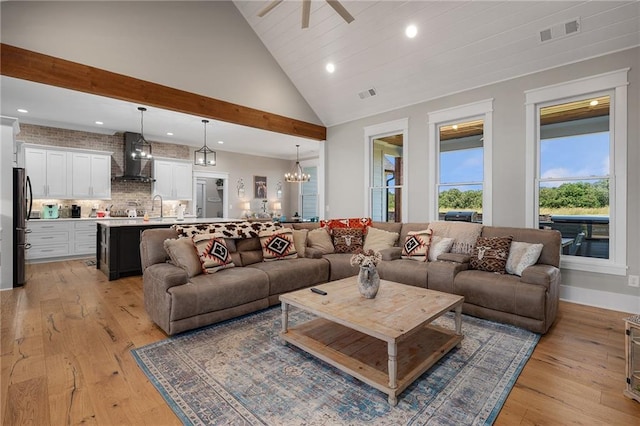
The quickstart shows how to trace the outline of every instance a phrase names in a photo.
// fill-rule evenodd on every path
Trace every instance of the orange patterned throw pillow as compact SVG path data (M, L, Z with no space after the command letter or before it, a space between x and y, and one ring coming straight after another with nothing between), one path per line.
M293 230L289 228L283 228L275 231L264 231L259 234L264 262L265 261L271 261L295 258L298 258L293 237Z
M504 274L510 248L512 236L506 237L478 237L470 261L470 267L473 269Z
M214 233L212 234L202 234L193 236L193 242L197 250L204 273L213 273L219 270L235 266L232 260L222 233Z
M402 257L406 259L422 261L427 261L428 257L428 253L432 232L430 229L420 231L408 232L402 248Z
M352 228L363 229L365 234L367 227L371 226L372 222L372 218L346 218L342 219L338 219L320 220L320 226L329 229L330 233L335 229L344 228Z

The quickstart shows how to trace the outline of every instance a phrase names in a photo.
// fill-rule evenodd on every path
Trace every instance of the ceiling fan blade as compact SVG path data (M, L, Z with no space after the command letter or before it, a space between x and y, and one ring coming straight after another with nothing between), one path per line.
M283 0L273 0L272 2L267 5L264 9L259 12L257 16L259 17L263 17L264 16L268 13L274 8L279 5L282 1Z
M354 21L354 17L344 8L338 0L326 0L326 1L344 20L348 23L352 23L350 22Z
M309 28L310 14L311 0L303 0L302 5L302 29Z

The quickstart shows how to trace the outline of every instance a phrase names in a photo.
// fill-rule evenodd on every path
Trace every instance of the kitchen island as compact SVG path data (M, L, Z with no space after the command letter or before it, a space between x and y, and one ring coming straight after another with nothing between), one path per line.
M142 274L139 245L141 233L146 229L159 228L168 228L174 224L214 223L219 222L233 222L237 219L211 218L187 218L180 220L173 218L153 218L145 222L142 218L110 220L97 220L96 267L102 271L111 281L123 277Z

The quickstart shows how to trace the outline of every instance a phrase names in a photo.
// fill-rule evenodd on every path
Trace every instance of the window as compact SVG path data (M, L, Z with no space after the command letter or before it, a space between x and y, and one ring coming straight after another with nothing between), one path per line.
M485 155L491 152L493 99L489 99L466 105L429 113L430 155L429 167L430 179L433 184L429 186L429 198L433 206L430 210L429 220L444 220L446 212L453 211L473 212L468 217L475 221L490 225L492 220L491 209L491 155Z
M439 166L437 189L438 195L438 219L443 220L448 211L464 211L473 212L475 221L481 221L483 202L484 163L483 128L483 119L475 119L475 120L443 125L439 126L438 138Z
M626 275L626 70L624 70L527 92L527 143L528 155L527 174L528 226L555 229L562 233L562 268Z
M407 190L407 185L404 177L407 173L407 167L404 160L408 149L408 119L403 119L365 128L365 215L376 221L387 222L407 222L407 200L403 195Z
M402 134L398 134L373 140L372 163L371 208L371 217L374 221L389 222L399 222L402 215L402 182L403 178L402 169L402 151L403 145Z

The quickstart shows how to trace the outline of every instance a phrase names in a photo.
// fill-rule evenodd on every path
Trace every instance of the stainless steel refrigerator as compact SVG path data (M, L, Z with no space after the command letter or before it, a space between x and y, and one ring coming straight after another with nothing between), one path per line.
M30 180L24 168L13 168L13 240L14 244L13 263L13 287L19 287L24 285L26 281L26 268L25 253L29 246L26 242L26 232L28 234L27 221L31 213L32 203L32 190Z

